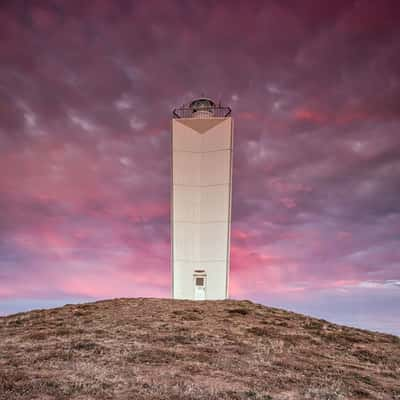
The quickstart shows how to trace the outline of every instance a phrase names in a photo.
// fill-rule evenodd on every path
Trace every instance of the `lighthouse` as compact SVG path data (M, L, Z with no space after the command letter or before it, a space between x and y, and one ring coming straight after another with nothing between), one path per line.
M228 295L231 215L233 131L231 109L214 103L210 98L200 98L173 111L171 143L172 150L171 167L172 184L171 195L171 249L172 297L176 299L209 300L227 299Z

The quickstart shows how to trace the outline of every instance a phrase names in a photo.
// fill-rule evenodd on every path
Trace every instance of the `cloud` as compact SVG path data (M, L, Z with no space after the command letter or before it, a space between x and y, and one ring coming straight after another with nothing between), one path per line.
M382 282L376 281L363 281L358 284L359 287L366 288L388 288L399 287L400 289L400 281L394 280L387 280L385 281L380 281Z

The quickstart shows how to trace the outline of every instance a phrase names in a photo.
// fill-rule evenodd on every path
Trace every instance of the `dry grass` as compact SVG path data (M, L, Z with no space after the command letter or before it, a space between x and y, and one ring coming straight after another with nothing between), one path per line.
M304 399L327 400L363 399L400 399L400 338L393 336L344 327L301 315L259 305L246 301L213 301L199 302L153 299L120 299L80 305L70 305L57 309L36 311L0 318L0 400L125 399L246 400L285 400Z

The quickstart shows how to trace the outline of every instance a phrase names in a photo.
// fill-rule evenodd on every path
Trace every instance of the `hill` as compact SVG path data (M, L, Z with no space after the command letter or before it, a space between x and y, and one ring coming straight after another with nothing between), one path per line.
M118 299L78 305L67 305L61 308L28 312L0 318L0 400L27 399L56 400L69 399L141 399L264 400L315 399L322 400L351 399L400 399L400 339L395 336L340 326L321 320L245 301L209 301L201 302L138 298L134 299Z

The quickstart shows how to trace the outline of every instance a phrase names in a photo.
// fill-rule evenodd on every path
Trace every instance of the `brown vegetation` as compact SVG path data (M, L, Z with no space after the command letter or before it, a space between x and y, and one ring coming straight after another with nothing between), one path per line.
M271 400L308 399L323 400L356 399L400 399L400 339L395 336L350 328L245 301L211 301L199 302L141 298L112 300L80 305L68 305L58 309L34 311L0 318L0 400L135 399Z

